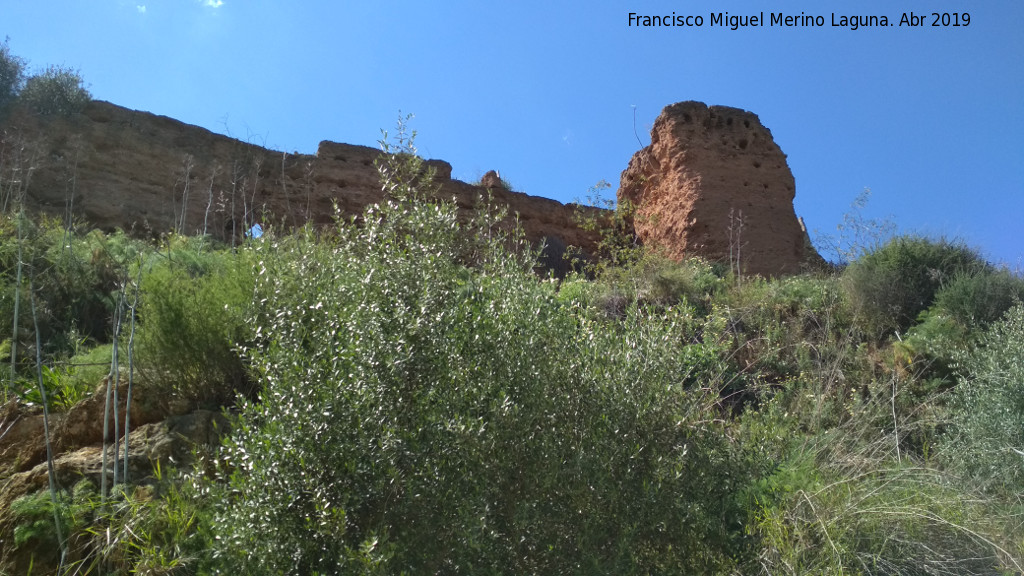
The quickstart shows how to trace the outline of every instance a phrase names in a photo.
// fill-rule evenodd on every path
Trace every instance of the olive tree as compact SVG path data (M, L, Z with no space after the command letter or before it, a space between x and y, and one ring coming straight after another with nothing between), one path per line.
M402 146L381 165L381 178L390 199L365 211L358 222L342 221L332 233L275 238L271 233L250 244L258 274L253 334L245 355L262 387L259 401L246 403L225 451L224 483L213 523L215 556L225 574L395 574L448 573L493 574L694 573L730 568L743 537L743 516L733 495L745 481L742 464L711 407L718 398L714 374L701 374L685 348L692 339L690 310L670 310L655 320L634 309L621 324L610 324L558 299L555 285L533 274L534 254L506 248L517 236L494 233L498 218L461 223L455 203L432 201L424 194L414 153Z
M85 105L91 100L91 95L84 85L83 80L78 71L65 67L52 65L40 74L30 76L25 82L20 94L21 101L32 111L41 115L70 115L80 112Z
M0 46L0 118L6 112L16 99L24 83L25 60L11 53L7 39Z

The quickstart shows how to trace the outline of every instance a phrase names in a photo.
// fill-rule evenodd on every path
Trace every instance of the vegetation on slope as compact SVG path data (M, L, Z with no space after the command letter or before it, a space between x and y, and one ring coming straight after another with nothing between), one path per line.
M24 497L11 508L19 524L6 555L33 554L45 566L66 548L62 574L317 574L482 573L493 574L1019 574L1024 557L1022 518L1024 309L1021 277L991 265L960 243L899 236L863 252L843 270L778 279L736 278L733 263L671 262L621 239L609 242L614 264L559 281L534 274L535 255L492 209L470 224L457 221L455 207L436 198L404 127L380 171L389 200L327 230L268 231L232 249L204 239L169 236L154 246L119 234L78 233L72 222L34 221L14 210L0 221L0 341L6 341L4 397L64 409L92 392L106 374L136 381L136 392L193 407L224 407L234 430L201 467L159 473L148 486L78 484ZM15 303L35 302L35 320Z
M77 71L66 67L52 65L37 74L26 75L27 61L11 53L6 39L0 46L0 120L2 120L12 107L19 104L36 114L43 115L70 115L80 111L92 97L83 84L83 79Z

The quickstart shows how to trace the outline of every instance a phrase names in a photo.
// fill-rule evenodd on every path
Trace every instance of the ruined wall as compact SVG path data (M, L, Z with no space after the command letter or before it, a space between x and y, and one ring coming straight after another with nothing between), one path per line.
M665 108L656 120L651 132L651 144L634 155L621 177L618 199L633 202L636 209L634 224L637 234L646 245L657 247L673 258L699 256L718 261L726 261L739 255L741 269L746 273L775 275L799 272L805 257L805 236L793 208L796 185L784 154L755 114L740 109L689 101L674 104Z
M12 182L27 188L28 206L60 216L68 213L106 230L121 228L134 234L155 236L172 231L190 234L205 232L223 241L241 237L252 222L286 228L312 222L321 226L332 222L335 203L344 217L359 214L368 205L383 199L373 161L382 153L374 148L323 141L315 155L292 154L267 149L168 118L96 100L71 119L13 115L4 126L0 148L0 169L9 189L0 189L0 204L10 202ZM755 114L734 108L683 102L666 107L652 128L651 145L634 155L622 176L618 197L636 205L635 230L643 242L677 258L696 256L725 261L738 251L744 272L773 275L799 272L808 244L793 209L795 183L782 152ZM560 250L575 245L592 254L597 238L574 223L576 206L516 192L496 185L489 187L495 202L509 206L531 242L549 244L548 266L564 273ZM454 199L467 219L488 189L452 179L450 164L432 159L442 197Z
M13 117L4 128L4 148L8 168L16 163L31 171L27 194L28 205L59 216L69 210L90 224L110 231L118 227L137 234L159 235L173 230L188 234L205 232L220 240L243 236L247 222L259 221L265 225L292 227L310 221L320 225L332 222L335 202L344 216L360 214L366 206L383 199L373 161L382 153L376 148L322 141L315 155L292 154L267 149L162 116L132 110L95 100L80 115L70 118ZM495 202L509 206L511 215L517 213L527 238L537 244L543 239L555 247L573 245L589 249L595 238L576 227L573 217L576 206L495 187L492 191ZM451 179L452 167L446 162L433 160L427 162L436 169L441 198L454 198L467 218L487 189Z

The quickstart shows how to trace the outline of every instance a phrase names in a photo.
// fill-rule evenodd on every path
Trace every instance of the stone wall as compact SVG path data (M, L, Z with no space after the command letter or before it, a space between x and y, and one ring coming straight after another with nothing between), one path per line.
M699 256L716 261L738 263L743 273L775 275L797 273L805 259L805 234L793 209L796 186L784 154L755 114L735 108L708 105L690 100L665 107L651 130L651 144L634 155L621 177L618 199L632 203L636 210L634 220L635 231L646 245L659 248L672 258Z
M383 199L373 161L382 153L375 148L323 141L315 155L293 154L272 150L221 135L166 117L132 110L95 100L81 114L71 118L42 118L25 115L12 117L3 128L3 168L7 174L16 166L30 177L27 193L29 206L59 216L70 212L92 225L108 230L120 228L138 235L158 235L174 230L185 234L206 233L219 239L241 238L252 222L288 228L310 222L320 225L332 223L335 203L344 217L360 214L366 206ZM494 203L508 206L512 215L516 214L528 240L536 244L543 240L553 246L577 245L589 250L595 238L574 224L574 206L493 186ZM467 219L488 189L451 178L452 167L445 161L431 160L427 163L435 168L442 198L454 198Z

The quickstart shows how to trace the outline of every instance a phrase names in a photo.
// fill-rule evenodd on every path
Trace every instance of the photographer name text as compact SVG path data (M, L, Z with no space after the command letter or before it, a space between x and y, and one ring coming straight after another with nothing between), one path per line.
M674 12L670 14L652 15L632 12L628 13L628 27L652 28L663 27L705 27L724 28L735 31L746 28L771 27L794 28L827 27L842 28L850 30L881 27L913 28L926 27L965 27L970 25L970 14L966 12L904 12L898 15L853 15L833 13L826 15L801 13L797 15L780 12L771 12L767 13L763 12L748 14L732 14L728 12L713 12L706 15L685 15Z

